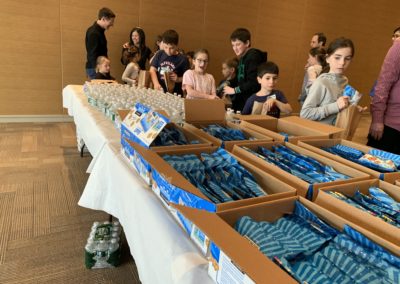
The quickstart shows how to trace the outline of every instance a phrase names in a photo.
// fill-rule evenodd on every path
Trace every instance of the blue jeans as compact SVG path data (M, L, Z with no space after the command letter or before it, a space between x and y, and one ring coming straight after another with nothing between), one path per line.
M96 72L95 68L87 68L86 70L86 74L89 79L95 79L96 73Z

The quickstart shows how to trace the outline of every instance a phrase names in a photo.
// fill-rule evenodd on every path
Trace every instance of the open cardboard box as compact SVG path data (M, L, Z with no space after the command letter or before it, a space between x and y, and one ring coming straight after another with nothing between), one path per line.
M128 142L129 141L135 141L136 139L135 135L122 123L120 127L121 135L121 140L122 152L128 159L133 165L136 170L139 174L145 181L147 184L151 185L151 165L136 152L134 150ZM169 123L164 127L169 128L176 128L181 130L188 141L196 140L200 143L196 144L177 145L161 146L151 146L150 144L150 149L155 150L165 148L171 149L198 148L209 147L212 143L201 136L197 135L188 129L187 125L185 124L181 126L174 123ZM118 110L118 114L122 121L131 110Z
M241 216L249 216L258 221L267 221L272 222L293 211L297 200L324 221L330 225L342 231L346 224L363 234L371 240L398 256L400 255L399 249L391 243L347 220L301 197L291 197L288 198L261 203L219 212L213 214L204 211L177 205L173 205L185 218L190 220L193 226L203 233L211 243L211 260L209 266L209 275L218 283L233 283L230 279L235 279L239 283L252 283L244 280L250 280L256 283L298 283L293 279L287 273L260 252L256 246L233 229L234 225Z
M188 124L188 129L200 136L212 142L214 146L220 146L229 151L233 148L233 145L244 142L251 143L258 141L272 141L272 138L264 135L254 130L242 127L240 124L225 121L225 105L223 100L212 100L190 99L185 99L185 120ZM248 139L253 138L258 139L256 140L223 141L211 135L200 129L211 124L216 124L227 127L241 130Z
M334 191L342 193L347 196L353 196L357 190L369 196L369 187L374 186L378 187L388 194L399 203L400 201L400 191L396 186L377 179L372 180L361 181L345 184L329 186L320 188L317 197L314 202L321 206L351 222L356 224L365 229L374 233L384 239L394 244L400 251L400 229L386 222L379 218L374 216L328 194L325 192Z
M348 140L340 139L306 139L298 142L298 146L304 148L341 163L349 166L353 168L366 173L370 175L371 177L380 179L390 183L394 184L396 180L400 179L400 172L379 172L357 163L351 161L334 154L328 152L322 149L322 147L331 147L337 144L341 144L347 146L357 149L367 154L373 148L368 146L353 142Z
M282 181L296 188L298 194L311 200L315 197L319 187L330 185L347 183L355 181L365 180L371 177L367 174L362 172L331 159L288 142L267 142L265 143L242 145L236 145L233 149L232 153L237 156L255 165L260 169L277 177ZM245 146L250 149L256 151L259 146L267 148L271 150L273 145L279 144L286 146L299 154L311 157L325 165L333 166L331 167L338 172L351 177L345 180L340 180L329 182L311 184L289 173L257 156L240 147Z
M198 156L202 153L211 153L216 151L218 147L213 147L194 149L183 149L179 150L175 149L171 150L163 149L151 151L143 147L136 143L129 141L131 147L143 157L152 166L153 189L156 193L164 202L168 208L170 203L180 204L214 212L264 201L277 199L296 195L296 189L284 183L271 175L265 173L246 161L232 155L238 162L252 174L260 186L268 195L229 202L216 204L210 200L197 188L165 161L162 157L164 155L181 155L194 154Z
M341 128L331 125L325 124L317 121L313 121L308 119L301 118L297 116L288 116L283 118L279 120L290 122L296 124L300 127L318 131L327 134L329 138L341 138L344 133L345 129Z
M244 129L251 129L269 137L272 137L274 141L287 141L292 143L296 143L299 139L303 139L308 137L324 139L322 138L329 138L328 134L320 131L317 129L305 128L298 124L290 121L286 121L281 119L271 120L265 121L263 127L251 123L247 121L243 121L240 123ZM289 137L279 134L280 132L288 133Z
M267 115L260 115L262 114L257 115L253 114L247 115L237 114L233 114L233 119L241 121L246 121L253 124L257 125L264 128L269 126L270 125L268 122L268 121L273 120L278 120L277 118Z

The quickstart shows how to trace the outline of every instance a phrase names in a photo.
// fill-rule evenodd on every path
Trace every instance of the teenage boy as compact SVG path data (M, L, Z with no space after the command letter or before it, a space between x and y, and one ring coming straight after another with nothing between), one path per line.
M96 75L96 61L99 56L103 56L108 57L107 42L105 35L105 31L113 26L116 15L108 8L104 7L99 10L98 14L98 18L96 22L92 26L87 29L86 33L85 42L87 54L86 71L87 77L90 79L94 79Z
M186 56L178 52L179 34L174 30L167 30L162 35L162 43L163 49L156 53L151 63L150 72L151 79L153 83L154 89L159 90L163 89L166 92L182 94L182 79L184 72L190 68L190 66ZM170 85L174 85L173 89L167 90ZM166 82L168 82L168 87L166 83Z
M230 95L232 99L232 108L236 111L242 111L245 103L248 98L259 90L260 86L257 81L257 68L259 64L267 61L267 53L251 47L251 34L246 28L238 28L231 34L230 38L233 50L239 60L238 71L237 76L238 86L234 88L229 86L224 87L224 95Z
M292 112L292 108L284 95L281 91L275 89L278 80L279 72L279 68L274 62L270 62L260 64L257 70L257 80L261 87L260 91L253 95L247 100L242 112L242 114L266 114L278 118L280 117L280 112L288 113Z

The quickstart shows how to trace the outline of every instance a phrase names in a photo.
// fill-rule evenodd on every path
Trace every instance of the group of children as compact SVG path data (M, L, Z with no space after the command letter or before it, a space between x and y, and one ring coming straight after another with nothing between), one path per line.
M154 89L183 94L190 99L224 99L227 105L232 105L243 114L265 114L279 118L281 112L290 113L292 108L283 93L276 89L279 73L279 67L274 63L266 60L266 54L250 47L250 42L231 37L232 47L238 58L228 59L222 63L222 73L224 77L217 87L213 76L206 72L210 58L209 53L206 49L200 49L194 52L192 64L190 64L186 56L178 51L179 35L175 30L168 30L162 34L162 48L151 60L149 73L153 84ZM334 124L337 114L349 105L348 99L342 95L343 89L348 81L344 74L351 61L354 54L354 45L350 39L340 38L333 41L326 50L320 47L312 48L309 52L307 74L308 79L301 97L302 106L300 116L308 119L320 121L329 124ZM141 69L138 63L140 59L139 50L133 45L129 51L130 55L126 62L126 68L122 76L122 81L135 86ZM114 79L110 74L110 60L102 56L97 59L96 79ZM252 71L259 85L250 93L244 94L243 87L237 83L244 80ZM242 59L246 57L259 57L260 64L251 66Z

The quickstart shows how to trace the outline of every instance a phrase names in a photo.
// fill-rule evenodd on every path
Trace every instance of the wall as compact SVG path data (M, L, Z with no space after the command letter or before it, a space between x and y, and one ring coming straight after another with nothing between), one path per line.
M148 46L153 47L155 36L170 28L176 29L180 35L180 47L187 51L203 47L209 49L211 56L209 71L215 76L217 83L221 78L221 62L226 58L233 56L229 39L230 33L239 26L248 28L252 33L252 46L268 51L269 59L276 62L280 67L279 88L284 91L294 108L298 110L297 98L304 74L304 65L306 61L310 38L313 33L321 31L327 34L328 41L342 35L353 39L356 49L355 57L347 73L351 84L362 92L367 94L379 72L382 61L391 43L391 34L393 29L400 24L397 20L400 2L396 1L379 1L283 0L279 1L263 0L253 1L231 0L178 0L174 1L154 0L107 1L49 0L38 1L20 0L2 0L2 8L0 12L0 32L2 36L0 47L0 115L55 115L63 113L61 94L62 88L69 84L82 84L85 79L84 67L86 54L84 43L85 31L96 19L98 9L103 6L111 8L117 15L114 27L107 31L109 53L112 63L112 74L119 79L123 70L119 61L122 44L128 40L129 32L133 26L140 26L145 30ZM367 95L361 102L369 105L369 99Z

